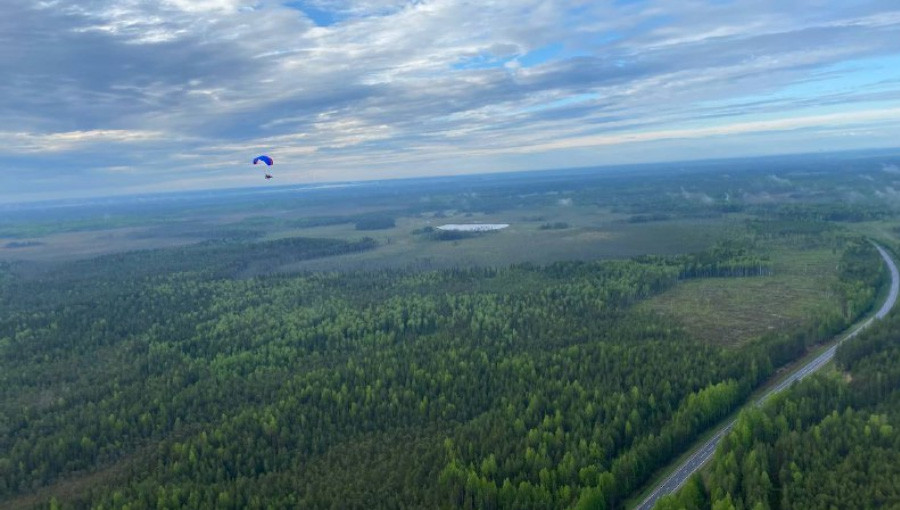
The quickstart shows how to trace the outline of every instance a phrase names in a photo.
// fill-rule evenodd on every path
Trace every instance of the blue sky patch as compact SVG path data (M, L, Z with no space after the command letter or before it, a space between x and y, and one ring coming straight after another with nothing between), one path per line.
M260 147L269 147L280 168L279 184L431 175L461 168L509 171L583 155L583 163L695 157L697 148L714 136L721 155L735 148L743 155L831 148L845 128L868 127L867 136L839 138L844 148L894 144L900 139L900 20L897 1L817 2L814 16L793 2L629 0L597 1L545 0L538 9L524 8L520 0L416 2L412 0L273 0L173 2L91 0L89 17L50 7L55 2L0 1L0 20L16 20L16 44L0 45L0 62L6 63L0 103L5 128L0 128L0 159L17 162L5 172L0 168L0 203L54 196L65 197L255 185L245 168ZM582 136L587 126L604 126L603 137ZM104 179L82 184L77 176L93 172Z
M480 54L476 56L467 58L452 64L451 68L459 70L485 69L498 68L502 68L507 63L512 60L512 57L499 57L488 54Z
M302 12L314 22L318 26L327 27L335 24L340 21L340 20L336 13L320 9L306 2L300 1L290 1L283 4L285 6Z
M516 60L524 67L531 67L545 63L558 57L562 54L564 47L561 43L552 43L529 52L521 56Z

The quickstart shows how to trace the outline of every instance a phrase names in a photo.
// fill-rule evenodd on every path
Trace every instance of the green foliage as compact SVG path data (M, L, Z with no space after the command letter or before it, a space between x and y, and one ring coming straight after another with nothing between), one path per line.
M481 232L471 231L453 230L433 229L427 233L431 239L439 241L456 241L475 237L487 234L493 232Z
M870 310L874 302L874 297L887 280L887 271L883 264L879 264L880 258L877 252L869 242L863 239L853 239L843 253L839 266L839 272L840 280L835 291L842 297L842 306L844 317L850 321L862 316Z
M871 309L878 291L886 282L886 271L875 248L865 240L850 238L847 243L839 264L839 279L834 291L841 304L841 312L830 314L824 313L816 318L816 322L794 331L771 333L750 344L750 348L766 351L771 364L777 367L799 357L810 347L835 335L860 318Z
M654 507L655 510L704 510L709 508L709 500L707 496L705 488L699 474L696 474L688 479L682 488L675 493L664 496L659 499ZM726 507L728 503L716 502Z
M314 216L284 221L284 226L295 228L310 228L354 223L356 230L376 230L392 228L395 226L395 218L388 213L362 213L360 214Z
M268 241L248 242L215 240L176 248L149 250L124 254L116 254L74 263L72 268L112 281L123 278L125 274L150 276L171 272L198 272L214 277L231 277L250 272L266 272L292 262L374 249L377 243L368 237L355 241L345 241L333 239L292 237Z
M729 248L693 257L646 257L628 261L578 262L429 272L393 271L283 275L236 279L264 261L266 265L371 248L371 239L352 243L324 239L287 239L262 243L216 242L180 248L123 254L67 264L32 278L12 278L0 287L0 358L0 501L14 506L36 488L51 495L60 482L80 488L65 501L98 508L289 508L364 507L377 500L385 506L503 508L566 508L578 504L616 508L660 466L678 454L707 427L738 406L774 366L765 342L746 349L728 350L696 341L663 318L634 310L633 304L675 286L687 267L737 267L744 253Z
M666 221L672 219L672 215L664 213L656 213L652 214L646 214L632 215L626 220L630 223L645 223L659 221Z
M637 260L662 264L680 266L679 279L722 277L768 276L772 271L770 258L764 255L753 253L746 244L741 242L732 241L717 244L710 249L701 253L682 255L671 257L662 257L650 255L636 257Z
M780 219L792 221L837 222L858 222L878 220L886 217L891 213L881 204L873 202L841 203L826 202L822 203L783 204L776 208L774 215Z
M776 219L769 218L767 219L755 219L747 221L748 228L757 235L770 238L775 237L801 237L809 239L823 239L823 234L829 233L838 229L837 225L829 222L809 220L802 218L788 218L784 219L780 218Z
M3 262L0 262L0 285L1 285L12 279L12 264Z
M544 223L538 228L541 230L562 230L567 229L571 226L565 222L553 222L551 223Z
M24 239L68 232L78 232L132 226L145 224L146 220L131 217L121 216L110 217L105 215L98 218L88 219L79 218L75 219L61 218L50 221L43 221L37 220L12 223L0 223L0 238Z
M695 255L682 256L684 268L679 277L686 278L709 277L731 277L764 276L772 273L770 261L767 256L754 254L745 246L733 242L731 243L721 243L706 252Z
M373 215L358 219L355 223L355 230L380 230L394 228L395 226L395 218L387 216Z
M703 493L710 495L712 508L754 509L759 508L807 509L824 508L892 508L900 505L900 435L895 425L900 419L900 349L896 341L900 328L900 314L894 313L851 341L843 343L836 355L836 363L850 374L845 378L829 375L817 375L798 384L763 407L744 411L715 455ZM681 490L677 495L661 500L657 508L678 508L680 503L693 498L692 491ZM705 504L695 505L683 504L682 508L706 508Z

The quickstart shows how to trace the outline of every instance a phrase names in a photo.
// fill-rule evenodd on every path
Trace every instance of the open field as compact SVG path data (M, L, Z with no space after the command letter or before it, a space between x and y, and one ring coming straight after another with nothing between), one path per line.
M438 241L411 232L433 225L434 220L422 218L399 218L394 229L369 232L356 232L350 224L295 231L289 234L349 239L367 235L379 241L379 248L368 253L350 254L326 260L309 260L285 269L295 270L372 269L391 267L427 269L476 266L500 266L527 262L540 264L563 260L580 260L624 258L645 254L665 254L686 253L703 250L724 237L727 231L721 221L686 220L641 224L630 224L608 220L608 215L586 213L578 223L572 222L570 228L555 230L541 230L539 226L545 222L517 222L511 219L508 229L456 241ZM504 215L476 216L480 222L505 221ZM448 217L447 222L477 221L470 218ZM540 215L557 222L556 216ZM568 210L565 218L573 217Z
M713 278L684 281L673 289L642 304L645 309L673 316L694 336L716 344L737 345L773 330L789 330L824 312L838 309L839 305L833 288L837 281L837 266L840 256L825 248L806 250L780 248L769 252L773 261L774 275L748 278Z
M854 230L871 238L876 239L889 245L897 246L900 242L900 222L894 221L878 221L876 222L867 222L857 225Z
M439 267L600 258L695 252L732 235L744 219L755 218L809 222L855 221L854 229L896 239L898 234L881 205L893 185L893 175L882 172L883 158L862 159L855 157L815 160L816 173L810 171L809 161L792 158L697 164L695 169L649 165L617 170L574 169L562 171L345 184L339 187L287 186L135 197L118 197L75 203L4 207L0 220L0 260L63 261L125 251L173 246L220 239L261 240L293 236L337 237L345 240L371 236L380 242L379 248L369 253L336 258L333 268L323 261L309 261L294 269L330 269L378 267ZM510 228L493 236L438 243L412 232L448 223L510 223ZM389 217L395 226L384 230L357 230L355 223L367 217Z
M336 219L330 219L318 207L298 207L294 210L272 209L250 212L225 211L219 215L189 216L162 226L150 218L147 225L106 228L101 220L91 229L56 232L31 237L0 239L0 261L25 260L51 262L92 257L110 253L187 245L211 239L234 238L269 240L291 237L318 237L351 240L372 236L380 245L371 252L310 261L281 268L282 271L375 269L389 267L428 269L475 266L499 266L518 263L545 263L562 260L580 260L622 258L645 254L672 254L699 251L728 236L740 223L733 218L697 219L692 218L631 224L624 220L625 216L597 206L549 205L528 210L514 209L488 213L452 211L394 213L395 227L377 230L358 230L352 218L383 214L378 208L339 204L331 212ZM449 223L474 223L510 223L510 228L454 241L440 241L421 234L423 229ZM307 223L316 224L317 218L324 218L322 226L303 226ZM540 227L554 223L566 227L550 229ZM339 223L341 217L351 218Z
M189 237L172 235L160 236L147 236L142 234L150 229L146 227L129 227L104 230L95 230L75 232L63 232L28 238L28 242L19 242L28 246L18 246L16 241L0 242L0 261L26 260L44 262L50 262L94 257L110 253L170 247L191 244L201 241L202 237Z

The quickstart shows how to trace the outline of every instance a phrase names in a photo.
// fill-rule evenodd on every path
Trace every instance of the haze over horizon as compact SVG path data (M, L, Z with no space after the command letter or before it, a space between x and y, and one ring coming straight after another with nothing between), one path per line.
M6 78L1 86L0 202L264 185L261 171L249 164L254 155L268 152L276 161L274 185L428 176L856 149L897 146L900 125L900 8L890 0L852 1L836 6L816 0L765 3L743 0L667 2L652 0L606 2L503 0L484 5L457 0L405 1L86 0L78 2L9 0L0 7L0 68Z

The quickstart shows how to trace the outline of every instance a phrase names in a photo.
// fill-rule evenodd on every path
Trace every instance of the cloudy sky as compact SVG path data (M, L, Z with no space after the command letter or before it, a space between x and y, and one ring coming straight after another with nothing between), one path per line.
M1 0L0 21L0 202L62 197L264 185L261 171L249 164L254 155L267 152L276 160L274 184L536 169L900 145L900 4L895 0L303 0Z

